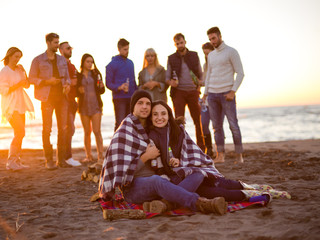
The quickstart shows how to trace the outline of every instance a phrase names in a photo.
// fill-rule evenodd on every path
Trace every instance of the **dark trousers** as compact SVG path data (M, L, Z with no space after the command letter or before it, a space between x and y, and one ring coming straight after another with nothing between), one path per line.
M239 181L232 180L223 178L219 178L214 180L205 179L198 189L197 192L200 196L205 197L209 199L212 199L216 197L224 197L226 201L242 201L245 199L245 195L241 191L243 188Z
M57 146L57 161L65 161L66 143L67 124L68 110L68 104L67 100L64 95L63 96L55 99L50 99L46 102L41 102L42 117L43 123L42 138L45 157L47 161L53 161L53 150L52 145L50 141L50 137L52 129L52 119L53 111L55 111L56 118L57 122L58 133Z
M68 104L67 124L66 141L66 151L65 158L66 160L70 158L72 158L72 138L75 132L75 127L74 123L77 109L78 104L74 101L69 101Z
M185 109L186 105L188 105L189 111L194 123L197 142L197 145L205 152L205 148L203 135L201 123L201 116L200 112L201 110L198 100L199 102L199 93L197 90L191 91L184 91L176 89L174 94L172 97L173 105L174 107L175 117L184 116L185 114Z
M116 99L113 99L114 108L115 116L115 126L114 130L115 132L123 120L130 112L130 104L131 98L120 98Z

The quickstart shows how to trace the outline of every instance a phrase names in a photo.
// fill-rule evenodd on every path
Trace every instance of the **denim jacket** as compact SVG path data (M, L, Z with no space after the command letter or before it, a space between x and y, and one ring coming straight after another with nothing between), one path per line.
M50 61L47 56L46 52L34 58L32 62L29 74L29 80L31 84L34 84L35 88L34 97L42 102L46 102L48 99L51 87L50 85L44 85L42 81L50 79L53 75L53 70L52 65ZM56 55L57 59L57 65L62 85L70 85L71 81L69 75L67 62L65 58L59 55Z

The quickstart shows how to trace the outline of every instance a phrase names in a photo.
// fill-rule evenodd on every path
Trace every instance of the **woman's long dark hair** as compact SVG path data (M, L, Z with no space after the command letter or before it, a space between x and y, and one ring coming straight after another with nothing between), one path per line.
M97 77L99 75L100 76L100 80L102 80L102 76L100 72L97 68L93 57L92 57L93 56L87 53L86 53L82 56L81 60L80 71L80 73L83 73L83 69L85 60L89 57L91 57L92 58L93 62L94 69L93 67L92 71Z
M180 125L185 123L184 117L182 116L175 119L173 116L172 110L171 109L167 104L167 103L161 100L157 100L152 103L151 114L148 120L148 124L150 127L151 130L154 126L153 127L151 119L152 115L152 109L157 105L161 105L166 108L169 117L168 122L170 126L169 143L170 146L175 146L178 142L181 131Z

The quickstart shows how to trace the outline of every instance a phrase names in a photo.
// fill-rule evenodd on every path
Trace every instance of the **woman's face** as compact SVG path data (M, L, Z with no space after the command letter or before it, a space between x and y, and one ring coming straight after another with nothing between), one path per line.
M203 49L203 52L205 56L206 58L208 55L212 50L208 49Z
M148 63L148 65L150 65L154 64L155 60L155 54L151 53L147 53L145 57Z
M166 126L168 122L169 118L168 112L166 108L160 104L154 106L152 110L152 117L151 115L152 124L156 127L161 128Z
M92 69L93 61L92 57L87 57L85 60L83 66L84 64L83 68L87 70L91 70Z
M16 52L11 56L9 58L9 64L17 65L19 61L22 56L21 52Z

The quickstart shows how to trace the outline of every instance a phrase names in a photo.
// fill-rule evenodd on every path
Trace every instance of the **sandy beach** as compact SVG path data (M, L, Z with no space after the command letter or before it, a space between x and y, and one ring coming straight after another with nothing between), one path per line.
M24 150L22 156L23 162L31 166L28 170L17 172L5 171L5 165L8 150L0 150L0 239L119 239L250 239L262 240L285 239L319 239L320 229L320 207L319 203L320 195L319 175L320 169L320 139L311 140L257 143L244 144L245 150L244 158L246 162L242 165L234 164L233 145L227 145L226 162L215 166L229 179L238 179L248 183L270 184L274 189L287 191L292 195L292 199L275 199L266 207L258 207L248 208L221 216L213 215L205 215L200 213L190 216L158 216L150 219L138 220L126 220L108 221L103 219L101 208L98 202L89 202L90 197L97 192L97 184L81 180L82 171L87 169L85 166L49 171L44 168L45 163L42 150ZM73 156L77 161L85 157L83 149L74 149Z

